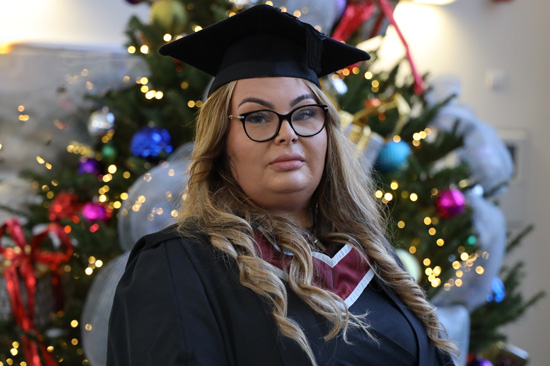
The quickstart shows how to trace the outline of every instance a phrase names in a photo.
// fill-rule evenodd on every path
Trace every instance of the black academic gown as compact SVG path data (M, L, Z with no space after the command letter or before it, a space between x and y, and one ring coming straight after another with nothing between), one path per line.
M267 301L239 283L236 264L211 246L206 237L200 239L182 238L172 228L142 238L135 246L129 258L126 270L117 287L109 325L107 366L277 366L311 365L308 358L295 341L279 335ZM351 333L352 345L348 345L339 337L328 342L322 340L327 331L324 320L313 311L289 289L288 315L303 327L319 365L344 366L399 366L404 365L435 366L452 365L450 359L437 350L429 341L422 323L409 311L398 297L375 280L350 310L360 314L365 312L363 303L376 293L379 300L388 302L402 317L398 327L405 324L414 336L415 349L410 352L416 356L413 362L399 345L384 341L390 337L383 332L373 332L381 343L376 343L357 330ZM397 332L390 319L377 320L373 324L390 323L386 330Z

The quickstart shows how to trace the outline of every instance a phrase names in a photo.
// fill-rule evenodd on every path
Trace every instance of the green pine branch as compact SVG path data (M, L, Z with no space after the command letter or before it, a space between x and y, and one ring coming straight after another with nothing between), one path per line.
M471 314L470 345L470 353L479 353L489 349L498 341L505 341L507 337L501 330L501 326L512 324L522 317L528 309L537 304L540 300L546 296L545 291L540 291L526 299L524 295L520 292L521 286L521 281L525 276L525 272L524 263L520 261L509 267L504 265L501 269L500 275L505 291L504 299L500 302L492 301L486 303L474 310ZM533 230L533 226L529 225L509 241L507 247L507 254L513 249L518 247L522 239Z

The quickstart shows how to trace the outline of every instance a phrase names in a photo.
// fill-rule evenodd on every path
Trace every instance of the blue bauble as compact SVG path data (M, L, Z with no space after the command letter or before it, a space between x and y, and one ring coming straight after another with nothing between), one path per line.
M504 285L500 279L498 277L494 277L492 281L491 293L487 297L487 301L490 302L494 301L495 302L499 303L504 299L505 295L505 289Z
M412 151L408 144L403 141L396 142L394 141L390 141L385 144L380 151L376 161L376 169L382 173L388 173L393 172L401 168L406 164L408 157Z
M145 159L157 159L162 153L169 154L172 152L173 148L171 144L171 137L166 129L149 127L145 127L135 133L132 139L130 148L133 155Z

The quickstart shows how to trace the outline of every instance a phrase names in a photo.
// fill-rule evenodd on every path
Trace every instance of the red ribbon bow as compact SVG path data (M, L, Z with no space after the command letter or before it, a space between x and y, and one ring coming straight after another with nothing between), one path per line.
M417 70L414 62L407 42L396 22L393 16L394 9L388 0L365 0L363 1L350 2L346 7L343 15L339 23L336 27L332 35L336 40L343 41L347 40L358 27L375 13L377 6L381 11L381 16L385 17L394 28L404 47L414 80L414 90L416 94L422 94L426 89L423 79ZM377 33L382 19L379 17L375 26L374 32Z
M42 366L38 349L40 348L44 360L47 366L54 366L58 364L42 342L42 337L34 323L36 284L35 263L43 263L50 267L52 275L52 283L56 292L56 301L58 308L61 304L62 300L59 266L70 259L73 252L72 244L60 225L51 224L42 232L32 237L31 243L27 244L21 225L17 219L13 218L7 220L0 228L0 255L10 262L4 271L12 312L17 325L27 334L34 333L38 341L38 345L23 334L21 339L24 352L29 366ZM62 252L44 252L38 247L50 233L53 233L60 239ZM14 248L9 247L4 248L1 243L1 238L6 230L16 244ZM20 280L23 284L28 298L26 304L23 300L23 296L20 285Z

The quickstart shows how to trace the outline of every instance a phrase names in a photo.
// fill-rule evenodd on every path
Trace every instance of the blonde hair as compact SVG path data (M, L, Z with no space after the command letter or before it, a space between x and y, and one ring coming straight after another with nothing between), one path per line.
M354 316L349 313L341 298L331 292L313 285L313 269L311 249L300 227L286 217L273 214L252 202L244 193L233 177L225 153L225 147L231 98L236 82L232 82L217 89L204 104L199 113L186 202L180 216L180 230L187 232L190 224L197 227L208 236L212 245L234 259L238 265L241 284L268 300L272 306L274 318L281 334L295 340L308 355L312 364L316 365L315 358L305 335L299 324L287 317L287 291L283 282L266 262L258 255L253 231L260 226L284 249L293 253L288 272L288 286L316 312L326 318L331 325L326 341L342 333L344 340L349 327L358 327L369 333L362 316ZM405 270L396 263L393 249L385 238L381 210L373 196L373 182L360 166L350 141L340 130L338 112L324 93L312 83L305 81L319 103L330 105L326 125L328 141L324 172L319 185L311 200L311 205L316 222L313 233L324 243L350 243L368 255L373 271L386 285L392 288L425 325L429 337L435 346L446 352L455 352L452 343L439 337L441 328L433 307L428 303L422 290Z

